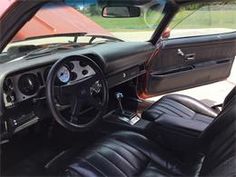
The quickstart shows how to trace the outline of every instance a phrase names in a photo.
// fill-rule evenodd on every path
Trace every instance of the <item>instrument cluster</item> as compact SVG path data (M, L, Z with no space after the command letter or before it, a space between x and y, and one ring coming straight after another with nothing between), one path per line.
M45 91L46 82L51 66L45 66L39 68L12 75L6 78L4 82L3 89L3 95L5 106L5 107L9 107L15 105L15 104L38 96L41 91ZM74 61L64 65L58 70L57 75L56 81L58 85L66 84L71 81L76 80L78 80L95 74L95 72L91 67L87 65L82 62L76 61ZM45 97L45 92L44 95Z

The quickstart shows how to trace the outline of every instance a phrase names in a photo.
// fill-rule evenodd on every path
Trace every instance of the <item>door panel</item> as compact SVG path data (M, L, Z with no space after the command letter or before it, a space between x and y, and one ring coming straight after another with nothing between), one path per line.
M236 33L230 33L228 34L212 35L208 36L192 37L166 40L162 42L158 50L159 52L152 57L148 65L148 73L146 77L145 94L150 96L151 95L158 95L170 92L184 89L206 84L222 80L226 78L230 75L231 68L236 54Z

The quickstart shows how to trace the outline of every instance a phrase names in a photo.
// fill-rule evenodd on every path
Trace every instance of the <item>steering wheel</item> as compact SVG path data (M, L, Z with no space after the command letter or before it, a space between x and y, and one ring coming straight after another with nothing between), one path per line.
M51 68L47 77L46 95L49 107L52 114L57 122L67 129L73 131L87 130L87 129L92 127L103 115L107 105L108 101L108 88L106 80L102 70L95 62L86 56L81 55L79 56L72 56L66 57L57 61Z

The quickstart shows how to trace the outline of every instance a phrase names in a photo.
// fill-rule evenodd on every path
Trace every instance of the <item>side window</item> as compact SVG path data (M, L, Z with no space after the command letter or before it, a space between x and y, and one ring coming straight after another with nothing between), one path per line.
M173 20L170 25L171 33L170 38L176 38L185 37L198 36L216 34L227 33L236 31L236 1L225 4L214 3L208 4L194 4L183 7L180 10Z

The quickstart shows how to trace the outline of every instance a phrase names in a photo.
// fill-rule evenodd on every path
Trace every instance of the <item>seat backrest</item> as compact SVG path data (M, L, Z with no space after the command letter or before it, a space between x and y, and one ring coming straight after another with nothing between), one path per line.
M227 105L230 100L236 95L236 85L227 96L224 101L223 106L223 108Z
M204 149L206 155L203 163L200 175L205 176L236 176L236 158L235 160L236 154L236 95L233 95L228 101L225 105L221 113L217 117L201 135L201 139Z

